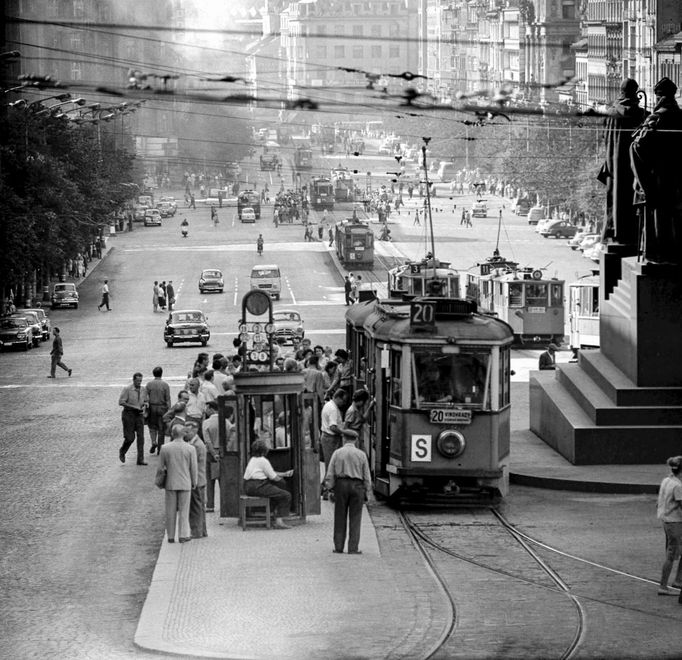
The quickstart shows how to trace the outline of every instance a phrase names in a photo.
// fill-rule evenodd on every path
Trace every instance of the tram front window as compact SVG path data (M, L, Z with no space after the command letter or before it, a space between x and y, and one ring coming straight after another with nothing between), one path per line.
M529 307L547 307L548 303L548 295L547 284L541 283L530 283L526 285L526 305Z
M489 398L487 394L489 379L489 355L485 353L463 353L443 355L440 351L425 351L414 351L413 358L413 405L418 408L427 408L441 406L468 405L489 407Z

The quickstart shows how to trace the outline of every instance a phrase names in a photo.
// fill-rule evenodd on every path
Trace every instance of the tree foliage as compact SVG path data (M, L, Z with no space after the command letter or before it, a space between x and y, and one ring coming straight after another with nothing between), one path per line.
M121 184L132 182L134 157L116 145L112 134L93 124L77 125L59 118L37 114L29 108L9 108L6 116L0 153L0 241L4 249L4 256L0 263L0 281L6 286L13 286L31 273L60 267L64 260L83 252L125 199L131 195L131 188Z

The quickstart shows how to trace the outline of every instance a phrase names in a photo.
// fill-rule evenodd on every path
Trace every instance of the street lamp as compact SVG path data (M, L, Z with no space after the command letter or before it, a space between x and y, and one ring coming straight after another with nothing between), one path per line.
M77 106L83 106L86 102L86 100L82 98L77 98L75 99L68 99L50 106L47 106L42 109L35 112L35 116L36 115L52 114L53 111L59 108L64 105L73 104ZM58 117L62 117L66 114L60 111L55 114L51 116Z

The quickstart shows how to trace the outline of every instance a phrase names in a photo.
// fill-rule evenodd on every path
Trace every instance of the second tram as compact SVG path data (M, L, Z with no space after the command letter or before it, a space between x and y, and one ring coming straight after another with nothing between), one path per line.
M335 225L335 243L337 256L344 267L356 270L374 270L374 233L368 224L352 219L348 219Z
M460 294L460 276L458 271L451 267L451 263L427 257L420 262L408 262L389 271L388 289L391 295L430 296L438 297L459 298Z
M552 278L546 278L540 269L518 268L517 263L505 261L502 257L496 257L479 265L479 273L467 273L464 293L466 298L476 302L481 312L493 315L508 323L513 328L516 345L545 345L551 342L558 344L563 344L565 331L564 281Z
M253 208L256 219L259 219L261 215L261 205L260 196L258 192L254 190L244 190L238 194L237 203L238 216L241 220L243 209L248 207Z
M507 493L510 443L510 355L514 332L508 324L491 316L476 313L476 303L459 299L422 297L409 300L393 298L355 303L346 314L347 346L354 366L354 387L366 387L377 401L373 417L373 443L368 449L376 494L397 503L404 501L432 504L460 504L494 502Z
M333 210L334 206L334 188L332 183L329 178L323 177L313 177L310 183L310 201L311 205L314 210Z
M576 281L569 284L569 313L570 345L571 349L595 348L600 346L599 312L599 295L600 279L598 274L591 274L583 277Z
M309 147L297 146L294 152L294 162L296 169L311 169L313 165L313 156L312 151Z

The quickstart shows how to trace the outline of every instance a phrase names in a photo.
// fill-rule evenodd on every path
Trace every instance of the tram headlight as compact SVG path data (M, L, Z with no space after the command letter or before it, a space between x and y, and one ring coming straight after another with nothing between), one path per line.
M455 458L464 452L466 445L466 441L463 435L457 431L450 430L444 431L438 436L436 445L440 454L447 458Z

